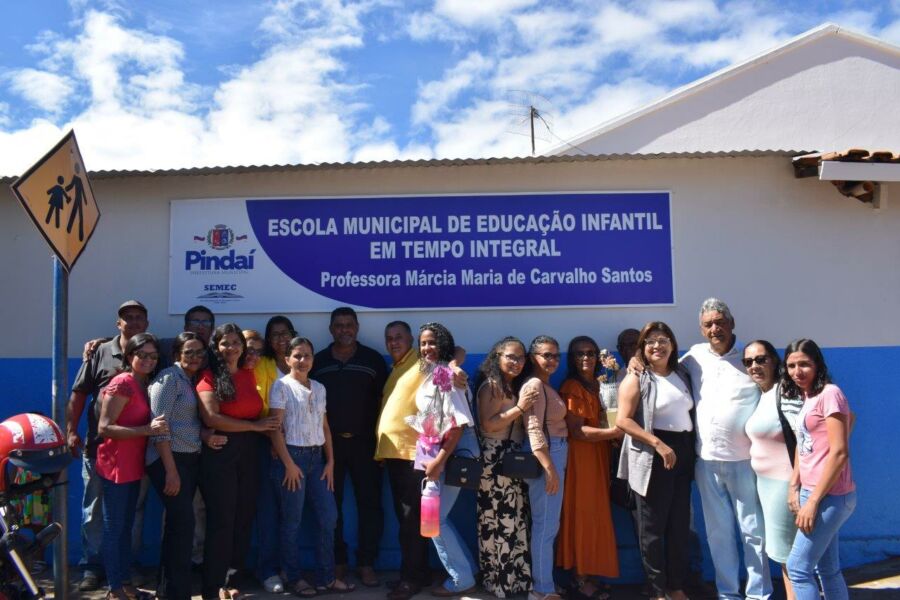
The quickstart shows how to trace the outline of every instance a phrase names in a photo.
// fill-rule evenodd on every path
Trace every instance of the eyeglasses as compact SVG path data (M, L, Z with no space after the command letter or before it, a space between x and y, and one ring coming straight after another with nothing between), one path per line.
M143 360L150 360L157 361L159 358L159 354L156 352L152 352L148 353L141 351L136 351L134 354L138 359Z
M248 355L255 356L259 356L262 354L262 350L261 350L248 346L246 350L246 354Z
M291 338L293 332L287 331L280 331L278 332L271 332L269 336L273 339Z
M577 351L574 353L577 358L594 358L598 355L595 351L591 350L589 351Z
M523 363L525 360L525 356L510 354L503 354L502 357L506 360L515 363Z
M558 361L560 358L560 353L543 352L545 353L541 353L534 355L540 357L548 361Z
M751 367L755 363L758 365L766 365L769 361L769 355L761 355L759 356L746 358L742 359L743 365L747 368Z
M646 339L644 342L645 346L651 347L655 346L666 347L671 344L671 339L664 337L658 337L660 338Z
M206 355L206 349L198 349L196 350L182 350L181 355L188 358L200 358Z
M194 326L198 326L211 327L214 323L214 321L207 319L190 319L186 321L186 325Z

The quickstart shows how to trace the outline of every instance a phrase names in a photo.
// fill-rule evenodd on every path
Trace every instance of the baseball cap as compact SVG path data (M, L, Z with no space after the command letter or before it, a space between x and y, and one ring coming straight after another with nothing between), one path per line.
M148 312L145 306L140 302L136 300L128 300L119 306L117 313L121 318L123 312L127 309L132 307L137 308L143 311L146 317Z

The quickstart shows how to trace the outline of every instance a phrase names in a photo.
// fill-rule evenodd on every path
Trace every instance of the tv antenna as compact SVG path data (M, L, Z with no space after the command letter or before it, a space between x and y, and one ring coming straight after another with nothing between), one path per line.
M552 115L544 108L550 106L550 102L545 96L524 90L509 90L506 95L514 127L508 132L530 137L531 145L531 154L534 155L536 150L535 140L550 141L549 135L552 131Z

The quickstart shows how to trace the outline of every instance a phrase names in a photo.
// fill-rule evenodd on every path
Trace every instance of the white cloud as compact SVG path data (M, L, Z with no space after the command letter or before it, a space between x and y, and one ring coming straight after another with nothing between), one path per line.
M420 84L418 98L412 109L412 123L417 124L423 124L432 121L449 103L457 98L461 92L470 87L492 67L494 63L477 52L472 52L445 73L443 79Z
M65 106L69 100L69 95L74 92L74 83L71 79L51 72L29 68L25 68L11 73L7 76L12 90L21 95L24 99L43 111L51 113L59 113Z
M900 19L897 19L885 27L878 35L886 41L887 41L900 46Z
M467 27L481 29L490 29L496 27L503 22L505 18L515 13L519 10L537 4L537 0L437 0L434 9L435 14L442 16Z

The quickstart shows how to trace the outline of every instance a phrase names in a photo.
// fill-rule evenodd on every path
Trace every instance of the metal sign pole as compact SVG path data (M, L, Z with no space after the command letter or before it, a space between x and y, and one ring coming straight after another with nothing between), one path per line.
M54 255L53 260L54 279L53 290L53 342L52 365L53 374L52 391L52 417L62 431L66 431L66 412L68 381L67 371L68 321L68 273L59 258ZM67 470L63 470L58 481L59 485L53 488L52 503L54 521L61 525L61 532L54 542L53 556L54 574L54 598L61 600L69 599L68 550L67 485Z

